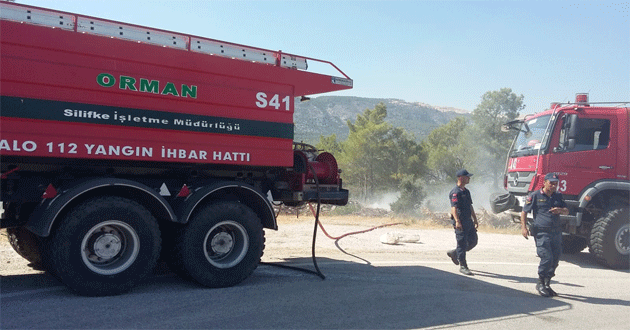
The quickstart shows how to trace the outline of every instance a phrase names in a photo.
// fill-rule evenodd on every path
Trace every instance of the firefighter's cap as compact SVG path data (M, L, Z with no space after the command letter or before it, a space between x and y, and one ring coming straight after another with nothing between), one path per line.
M557 174L555 173L549 173L545 175L545 180L552 182L558 182L559 180L559 178Z
M456 174L457 177L463 176L467 176L470 177L474 174L469 173L466 169L463 169L459 170Z

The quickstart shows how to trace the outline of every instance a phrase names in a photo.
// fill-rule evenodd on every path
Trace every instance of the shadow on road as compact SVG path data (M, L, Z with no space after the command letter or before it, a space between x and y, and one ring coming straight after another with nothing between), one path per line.
M534 278L530 276L528 277L516 276L503 274L499 274L490 272L475 270L474 274L482 277L497 278L501 279L506 280L513 283L536 283L538 278Z
M102 328L104 324L116 328L311 328L342 329L348 328L385 329L416 328L494 322L498 319L517 318L551 313L572 308L570 304L555 299L542 299L537 295L485 282L481 280L422 266L377 267L361 262L352 262L319 257L317 263L326 277L325 281L313 274L261 264L253 275L235 287L216 289L205 288L181 279L170 273L153 276L129 293L120 296L91 298L76 296L47 274L2 276L2 315L12 315L2 319L4 328ZM284 259L281 264L312 269L312 260L308 258ZM567 295L568 299L583 300L593 303L622 304L614 299L598 299ZM475 272L480 276L507 276L486 272ZM530 278L514 277L510 281L531 282Z
M583 268L605 269L609 269L613 271L616 271L630 273L630 270L626 269L611 269L604 266L598 263L594 255L590 253L586 250L573 254L569 254L563 253L560 260L574 264Z
M278 290L272 302L275 309L272 323L257 324L253 323L244 324L244 327L298 328L376 328L380 329L403 328L416 328L487 322L499 319L525 317L529 315L540 315L564 309L571 309L571 305L561 301L550 299L542 299L537 295L485 282L481 280L422 266L376 267L369 264L323 258L318 258L319 267L326 276L325 281L311 275L288 271L265 268L259 270L242 285L254 288L271 286ZM310 258L292 258L283 263L309 268L311 262ZM516 281L529 282L534 280L514 277ZM313 324L306 321L310 319L316 320ZM291 322L286 315L293 315ZM486 271L484 276L492 276Z
M558 295L561 298L577 301L590 304L605 305L609 305L630 306L630 301L618 299L599 298L591 297L587 297L578 295L568 294L562 294L562 293Z

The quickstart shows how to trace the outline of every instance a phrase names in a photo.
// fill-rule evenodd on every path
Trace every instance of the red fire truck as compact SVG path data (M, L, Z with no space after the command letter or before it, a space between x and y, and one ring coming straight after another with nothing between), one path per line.
M1 228L7 228L13 248L34 265L42 267L82 295L111 295L128 291L152 270L161 255L176 273L210 287L223 287L237 284L249 276L257 266L264 250L264 228L278 229L270 199L293 206L308 201L346 205L349 191L343 189L336 161L332 154L293 142L294 98L352 88L353 81L331 62L205 38L42 8L3 2L0 9L1 50L1 200L3 208ZM338 76L306 71L308 62L318 62L338 72Z
M628 268L630 257L630 225L629 212L630 190L629 153L630 143L628 102L589 102L587 94L577 94L575 103L552 103L550 109L504 125L504 130L515 129L518 133L509 152L504 183L507 193L493 196L490 203L495 213L507 211L518 221L526 195L541 188L546 173L554 172L560 176L558 191L562 194L570 209L570 215L560 217L565 224L563 239L563 249L565 253L576 253L588 246L599 262L613 268Z

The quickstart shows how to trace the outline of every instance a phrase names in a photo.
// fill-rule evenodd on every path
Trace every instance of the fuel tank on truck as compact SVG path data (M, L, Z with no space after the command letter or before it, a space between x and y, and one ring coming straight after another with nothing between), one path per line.
M154 162L162 164L186 163L267 167L292 167L293 161L294 97L352 88L352 80L329 62L210 39L29 6L3 3L1 13L1 126L2 138L0 149L4 162L11 162L26 169L27 165L70 161L88 163L138 161ZM307 72L307 60L321 62L336 69L342 77Z

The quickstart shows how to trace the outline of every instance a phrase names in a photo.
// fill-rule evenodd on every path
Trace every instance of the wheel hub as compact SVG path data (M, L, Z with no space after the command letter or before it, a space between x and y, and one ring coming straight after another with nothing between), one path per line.
M626 224L620 228L615 236L615 246L618 252L624 255L630 254L630 225Z
M220 232L212 238L211 243L211 247L213 251L218 254L224 254L228 253L233 249L234 243L233 239L231 235L225 232Z
M140 241L137 233L130 225L124 222L116 220L107 220L96 225L85 234L81 246L81 256L84 262L85 266L95 273L103 275L111 275L119 273L125 270L135 261L140 249Z
M243 225L233 220L225 220L214 225L207 233L203 243L204 253L208 262L218 268L225 269L233 267L243 260L249 249L249 237Z
M116 236L112 234L107 233L97 238L93 246L95 255L101 259L110 259L117 255L121 251L122 247L122 243L120 239Z

